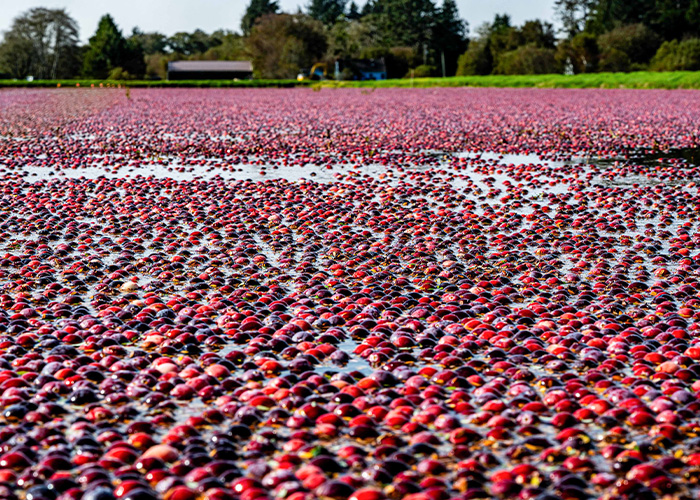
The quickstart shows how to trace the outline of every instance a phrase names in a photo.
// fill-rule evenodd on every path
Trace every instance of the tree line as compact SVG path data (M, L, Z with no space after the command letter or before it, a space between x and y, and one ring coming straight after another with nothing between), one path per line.
M497 15L493 21L480 27L471 39L467 50L459 59L457 73L463 75L488 74L520 74L622 72L647 70L658 71L700 70L700 0L554 0L555 12L561 28L556 32L552 23L539 20L525 22L522 26L513 26L508 15Z
M700 70L700 0L554 0L558 31L550 21L534 19L516 27L504 13L469 34L468 25L461 17L454 0L367 0L361 7L353 0L310 0L304 9L294 13L281 12L277 0L250 0L238 30L178 32L170 36L135 29L125 36L110 15L103 16L88 44L80 44L78 25L64 9L33 8L15 18L0 44L0 73L3 77L50 79L80 77L102 79L165 79L169 60L252 60L257 78L292 78L317 63L325 63L328 78L357 79L349 65L337 76L332 70L336 61L382 59L389 77L497 74L575 73L607 71L660 70Z

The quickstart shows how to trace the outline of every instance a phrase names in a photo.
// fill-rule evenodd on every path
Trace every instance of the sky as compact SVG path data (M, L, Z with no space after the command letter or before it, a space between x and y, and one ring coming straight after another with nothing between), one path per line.
M198 28L210 33L220 28L239 31L240 21L250 0L120 0L116 1L94 0L0 0L0 31L5 31L11 26L12 18L33 7L64 8L79 23L81 40L85 42L95 31L100 17L106 13L111 14L122 31L127 36L136 25L144 32L157 31L169 36L178 31L193 31ZM462 18L467 20L472 31L484 22L492 20L496 13L509 13L515 25L536 18L553 21L553 0L456 0ZM293 12L307 4L309 0L278 0L283 11ZM365 0L355 0L358 5L363 5Z

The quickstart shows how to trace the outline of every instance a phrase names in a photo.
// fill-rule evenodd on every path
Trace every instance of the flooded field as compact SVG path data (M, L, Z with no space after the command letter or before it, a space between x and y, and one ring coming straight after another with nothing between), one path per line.
M36 500L240 499L429 500L472 499L697 498L700 493L700 339L700 273L697 230L700 94L690 91L431 89L155 90L0 90L0 498Z

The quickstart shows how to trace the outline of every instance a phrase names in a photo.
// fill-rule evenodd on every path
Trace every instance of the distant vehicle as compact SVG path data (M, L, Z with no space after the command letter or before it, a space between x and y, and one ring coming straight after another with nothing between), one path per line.
M315 80L323 80L327 79L328 73L328 69L327 64L323 63L316 63L307 73L303 70L298 74L297 79L298 81Z

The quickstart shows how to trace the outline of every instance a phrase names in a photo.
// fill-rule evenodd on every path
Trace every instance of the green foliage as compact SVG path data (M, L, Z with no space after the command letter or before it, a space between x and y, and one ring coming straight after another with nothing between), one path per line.
M435 17L434 38L433 42L434 46L436 63L441 64L444 55L446 74L451 76L456 74L459 56L466 50L468 43L467 37L468 27L467 23L460 18L457 6L455 0L443 0L443 4L437 12Z
M676 40L668 42L664 42L659 49L651 62L651 68L657 71L695 71L700 70L700 39L695 38L684 40L680 42Z
M572 40L564 40L558 45L556 57L560 67L564 68L570 65L574 74L596 72L598 67L599 50L596 36L590 33L580 32L574 36Z
M244 38L237 33L220 31L215 34L220 43L207 49L199 58L206 60L241 60L247 58Z
M129 72L120 67L115 67L109 72L108 80L116 81L131 80L134 78Z
M556 16L560 21L562 25L562 31L567 35L567 39L571 39L584 30L594 8L596 4L596 0L555 0L555 10Z
M624 54L628 60L627 67L633 64L645 64L651 59L658 49L661 42L658 36L642 23L632 25L620 26L598 37L598 45L601 52L601 61L600 66L603 71L623 71L627 69L614 69L608 65L615 61L619 61L613 64L622 63Z
M602 72L625 72L629 71L631 65L631 61L628 55L624 52L616 48L612 48L605 51L601 54L598 67Z
M466 52L460 56L456 73L458 76L477 75L486 75L490 74L493 68L493 60L490 48L490 41L487 39L480 39L471 41Z
M457 71L457 75L484 75L492 73L507 74L514 74L520 72L524 74L535 74L552 72L561 67L555 56L555 33L552 25L538 20L527 21L520 27L511 26L509 15L496 15L493 22L484 26L479 29L479 38L470 42L468 50L459 58Z
M291 15L287 14L271 14L262 17L256 24L247 40L248 51L252 58L256 77L261 78L294 78L302 68L309 68L323 57L328 47L327 41L323 26L320 22L302 14Z
M136 27L132 31L132 33L128 39L141 46L144 56L160 53L165 53L168 49L168 38L164 35L157 32L145 33Z
M432 34L437 13L437 9L432 0L375 0L373 8L373 12L376 16L382 33L384 45L388 47L395 46L409 46L426 49L432 40Z
M210 35L198 29L191 33L183 32L178 32L167 39L167 46L170 51L183 56L192 56L204 52L211 48L221 44L220 34L223 32L216 32Z
M349 5L348 8L346 15L347 19L351 21L361 19L362 15L359 8L357 4L354 0L352 0Z
M96 33L90 38L88 49L84 57L83 64L83 75L96 78L106 78L109 74L111 70L122 65L127 51L126 41L110 15L105 15L100 19Z
M10 28L4 35L2 44L0 44L0 66L14 78L25 78L30 75L36 78L58 78L75 76L79 70L78 24L62 9L33 8L14 19Z
M307 12L311 17L323 23L324 25L331 26L337 21L344 16L347 3L347 0L311 0Z
M405 76L409 77L412 76L415 78L426 78L431 76L435 76L438 70L434 66L426 65L420 65L413 69L410 73Z
M502 54L494 71L497 74L523 75L530 74L550 74L560 72L561 70L560 66L557 62L554 49L537 47L533 44L528 44L511 51Z
M279 10L279 6L277 0L251 0L241 21L241 28L245 36L250 34L257 20L262 17L269 14L276 14Z
M675 89L679 88L700 89L700 72L675 71L671 72L594 73L569 76L565 75L509 75L465 76L446 78L434 78L416 79L412 82L406 79L383 80L383 81L316 82L320 89L327 87L387 88L394 87L441 87L527 87L550 88L644 88ZM311 83L292 80L244 80L238 81L224 80L156 81L129 81L129 87L270 87L308 87ZM64 87L76 86L87 87L100 84L115 85L119 83L100 80L38 80L32 81L0 80L0 87L55 87L59 84Z

